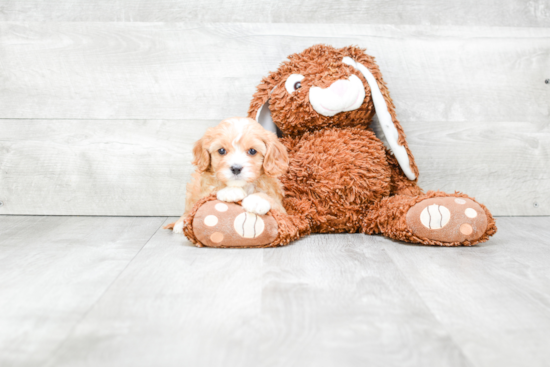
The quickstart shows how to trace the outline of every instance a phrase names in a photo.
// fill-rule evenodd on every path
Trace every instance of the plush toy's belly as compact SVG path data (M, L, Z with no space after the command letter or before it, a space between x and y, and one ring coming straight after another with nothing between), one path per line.
M289 147L290 165L288 173L281 178L285 188L285 207L290 214L304 214L312 221L314 232L355 232L369 204L389 195L391 173L386 158L386 153L383 144L372 131L350 128L348 129L327 129L307 134L301 137L299 141L288 139L281 140Z

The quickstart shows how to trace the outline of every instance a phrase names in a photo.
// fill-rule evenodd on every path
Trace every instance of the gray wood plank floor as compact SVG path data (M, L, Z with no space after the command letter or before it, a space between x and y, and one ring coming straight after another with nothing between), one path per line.
M438 248L403 244L377 236L353 235L313 235L285 248L234 250L194 248L184 237L159 228L174 217L88 217L0 216L0 366L362 366L544 366L550 358L550 217L498 217L499 232L490 242L471 248Z

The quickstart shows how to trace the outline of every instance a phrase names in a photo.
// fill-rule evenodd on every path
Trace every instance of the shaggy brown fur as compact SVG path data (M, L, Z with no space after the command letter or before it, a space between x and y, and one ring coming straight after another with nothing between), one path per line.
M286 195L282 202L288 214L271 211L279 226L279 238L268 246L284 245L300 237L313 233L363 232L369 234L382 234L391 238L409 242L443 246L472 245L485 241L496 232L495 222L487 208L480 204L487 217L487 229L481 237L471 241L453 242L442 242L415 236L406 221L407 212L416 204L432 197L468 197L459 193L429 192L425 194L417 185L418 170L401 126L396 117L394 106L380 71L373 58L357 47L346 47L339 49L324 45L316 45L290 57L276 70L263 79L252 99L248 116L255 119L258 110L269 100L272 119L282 133L281 141L287 147L290 160L289 171L280 178ZM398 133L398 143L406 148L412 170L416 176L416 180L408 180L394 156L375 135L369 127L375 112L370 89L363 75L357 69L342 62L345 55L367 67L376 79ZM349 78L353 74L361 80L365 88L365 98L360 108L329 117L316 113L309 101L309 90L312 86L327 88L337 80ZM292 74L304 75L300 88L289 94L285 87L285 81ZM192 228L185 226L185 232L195 244Z
M308 131L314 131L332 127L344 128L349 127L358 127L367 128L370 124L375 113L370 90L363 76L357 69L342 62L343 57L350 57L357 62L366 66L374 76L387 103L390 114L399 134L399 143L406 148L414 173L418 177L418 169L406 141L404 132L395 114L395 109L388 90L378 66L373 57L366 54L364 49L351 46L338 49L325 45L315 45L298 54L289 55L288 60L282 63L278 69L263 79L252 99L248 115L252 118L256 118L256 111L269 99L273 119L284 135L299 136ZM339 113L333 117L323 116L319 114L314 110L309 102L309 90L311 86L326 88L337 80L349 78L353 73L364 82L366 95L363 103L359 109L352 111ZM301 88L292 94L288 94L284 87L284 81L292 74L303 74L305 78L301 83Z

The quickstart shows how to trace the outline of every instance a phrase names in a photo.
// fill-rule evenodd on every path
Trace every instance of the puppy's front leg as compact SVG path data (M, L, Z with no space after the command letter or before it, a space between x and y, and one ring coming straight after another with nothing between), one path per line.
M270 201L272 201L270 197L263 193L257 193L247 196L242 202L242 207L248 212L260 215L264 215L270 210L272 206Z
M242 200L246 197L246 193L243 188L234 186L230 186L222 189L217 192L217 199L221 201L230 202L236 202Z

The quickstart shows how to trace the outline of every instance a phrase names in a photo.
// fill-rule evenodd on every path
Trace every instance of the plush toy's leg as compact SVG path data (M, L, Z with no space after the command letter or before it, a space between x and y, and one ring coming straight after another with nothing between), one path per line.
M425 194L414 196L398 195L385 198L373 204L368 210L363 226L363 232L370 234L380 233L391 238L408 242L444 246L468 246L487 241L489 237L495 234L497 230L494 219L487 208L473 199L461 193L450 194L432 191Z
M184 221L183 231L187 238L197 246L233 248L267 247L282 246L299 237L298 227L295 225L296 219L271 209L266 215L258 215L246 212L239 203L228 203L220 201L213 195L198 201ZM168 229L173 228L173 223L164 227Z

